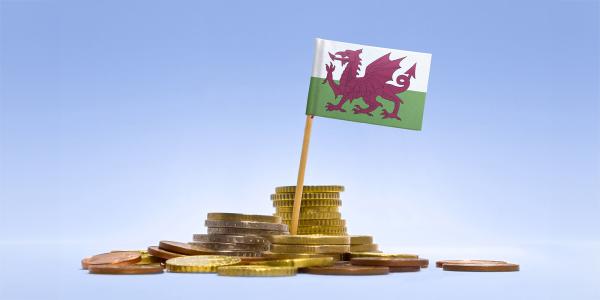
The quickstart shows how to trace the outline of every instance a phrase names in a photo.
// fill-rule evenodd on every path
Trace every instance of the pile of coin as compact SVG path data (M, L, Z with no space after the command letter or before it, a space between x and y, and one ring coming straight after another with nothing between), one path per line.
M320 235L274 235L269 237L271 243L270 252L265 255L272 257L294 258L318 256L328 256L337 261L342 260L344 256L344 254L350 251L350 236Z
M379 252L379 249L377 244L373 243L373 238L372 236L364 235L351 235L350 238L350 252Z
M339 208L342 203L340 197L340 192L344 191L344 187L337 185L324 185L320 186L304 186L302 196L297 234L347 235L346 222L342 217ZM296 186L282 186L275 189L275 194L271 195L272 204L276 209L275 216L281 217L284 224L291 225L295 192Z
M268 237L272 235L284 235L289 234L288 226L282 223L281 218L277 216L257 215L251 215L231 213L218 213L208 213L205 223L207 227L207 234L193 234L193 241L188 244L194 247L198 247L202 249L209 249L220 255L224 255L246 257L261 257L264 252L269 250L270 243Z

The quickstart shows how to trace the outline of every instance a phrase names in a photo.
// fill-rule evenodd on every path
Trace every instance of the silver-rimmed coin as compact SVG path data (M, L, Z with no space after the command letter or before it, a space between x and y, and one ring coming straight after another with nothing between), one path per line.
M226 250L240 250L261 251L265 251L269 250L269 244L252 244L230 243L206 242L190 242L189 244L193 246L198 246L209 249L217 251Z
M197 242L201 242L230 243L257 244L262 244L269 243L268 239L264 237L256 235L234 235L212 234L193 234L193 240Z
M259 230L261 229L236 228L220 227L207 227L207 234L219 234L242 235L247 235L245 234L263 236L270 235L274 235L289 234L289 232L285 231Z
M282 231L288 231L288 227L286 224L278 223L255 222L249 221L238 221L216 220L205 220L205 227L232 228L257 229L263 230Z

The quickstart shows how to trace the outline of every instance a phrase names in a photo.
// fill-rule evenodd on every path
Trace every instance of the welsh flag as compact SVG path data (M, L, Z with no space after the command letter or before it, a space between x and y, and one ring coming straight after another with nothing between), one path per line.
M307 105L306 114L365 123L417 130L421 129L431 61L431 54L367 46L320 39L316 39L316 47Z

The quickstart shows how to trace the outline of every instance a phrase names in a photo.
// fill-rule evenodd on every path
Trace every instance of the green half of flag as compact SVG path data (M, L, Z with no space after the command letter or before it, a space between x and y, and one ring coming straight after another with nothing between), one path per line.
M332 109L339 104L344 95L335 97L333 90L327 82L323 83L325 78L311 77L306 112L306 114L311 115L344 120L386 126L416 130L421 130L425 101L426 92L422 92L407 90L401 93L395 94L403 103L399 103L399 108L397 114L398 119L391 116L394 111L396 103L379 96L375 98L375 104L371 100L369 104L361 97L353 99L349 99L343 103L339 109ZM366 113L371 105L378 106L373 111ZM384 118L384 112L387 112L387 118ZM334 82L339 85L339 80Z

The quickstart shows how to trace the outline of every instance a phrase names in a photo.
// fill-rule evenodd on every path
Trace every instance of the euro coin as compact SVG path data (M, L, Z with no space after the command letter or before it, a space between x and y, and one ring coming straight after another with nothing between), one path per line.
M141 253L137 251L126 251L122 252L113 252L100 254L90 257L87 261L88 268L93 265L110 264L135 264L141 260Z
M319 212L336 212L340 211L338 206L316 206L314 207L301 207L300 212L306 212L310 213ZM282 206L276 208L276 213L292 213L293 211L293 206Z
M300 219L298 223L298 226L334 226L345 227L347 222L343 219L305 219L307 220ZM284 220L283 222L289 226L291 226L291 220Z
M254 263L252 264L257 264L269 266L285 266L290 267L301 268L319 266L330 266L334 264L335 260L331 257L315 257L311 258L300 258L286 259L272 260Z
M255 229L239 228L216 227L210 227L206 229L208 234L220 234L243 235L247 234L251 235L255 235L264 236L278 234L278 235L283 234L288 234L288 232L282 231L275 231Z
M361 257L357 258L352 258L350 261L352 265L367 266L375 266L398 267L426 267L429 263L427 259L423 259L417 258L418 259L410 258L396 258L374 257Z
M296 273L296 268L292 267L277 267L271 266L249 265L239 265L241 266L236 266L218 267L218 275L223 276L231 276L254 277L263 277L294 276Z
M339 193L303 193L301 199L303 200L324 199L339 199L340 197ZM294 200L295 198L295 194L272 194L271 196L271 200Z
M163 250L156 246L151 246L149 247L148 248L148 253L151 255L167 260L172 258L185 256L185 255L169 251Z
M115 265L91 265L89 268L89 273L94 274L103 274L122 275L145 274L152 274L163 273L163 267L159 264L144 264L142 265L136 264L134 265L121 265L123 266Z
M329 206L333 206L337 207L342 205L342 201L338 199L314 199L304 200L304 198L301 202L301 208L304 207L312 207ZM273 207L285 206L283 207L289 207L294 205L294 200L274 200L272 201Z
M167 270L171 272L186 273L205 273L216 272L218 267L239 264L242 260L236 257L216 255L201 255L199 256L187 256L174 258L167 260L166 265Z
M186 243L177 242L171 241L160 241L158 247L163 250L181 254L188 255L203 255L214 254L215 251L207 248L197 247L192 246Z
M89 260L90 258L88 257L83 259L82 259L81 263L82 267L83 270L87 270L89 266Z
M373 252L378 251L378 245L376 244L361 244L357 245L351 245L350 250L352 252Z
M232 235L210 234L193 234L193 240L199 242L204 242L227 243L231 243L252 244L264 244L269 242L265 237L254 235Z
M153 264L160 263L164 262L164 259L161 258L156 256L151 255L145 251L142 253L141 260L136 264Z
M300 219L340 219L342 215L338 212L304 212L299 215ZM291 220L292 218L292 213L278 213L277 215L281 217L282 219L287 220Z
M493 264L503 264L507 263L506 261L486 260L438 260L440 261L436 261L436 267L438 268L442 268L444 264L450 263L459 264L470 264L474 263Z
M195 246L211 249L214 251L229 250L244 250L261 251L265 251L269 250L269 243L263 244L252 244L230 243L204 242L190 242L190 245Z
M365 266L357 266L351 265L341 264L327 267L311 267L303 269L303 271L310 274L323 275L384 275L389 274L389 267Z
M511 263L489 263L477 262L475 263L445 263L442 267L444 271L455 271L478 272L510 272L519 271L519 265Z
M212 227L233 228L256 229L262 230L281 231L288 231L288 227L286 224L278 223L253 222L243 221L233 221L211 220L205 220L205 227Z
M348 245L350 242L350 236L339 236L317 235L273 235L268 238L272 243L279 244L289 244L312 245L320 245L324 244L335 245Z
M220 255L228 256L247 257L260 257L264 256L262 251L242 250L222 250L217 252Z
M405 272L419 272L421 269L421 267L414 267L406 266L402 267L402 266L400 267L389 267L390 272L398 273Z
M402 254L390 253L370 252L353 252L349 253L349 259L363 257L373 257L394 258L404 258L415 259L419 258L419 256L415 254Z
M208 213L207 220L226 221L243 221L256 222L277 223L281 223L281 219L279 217L267 215L252 215L233 213L229 213L216 212L212 213Z
M271 252L288 253L343 253L349 251L349 245L296 245L276 244L272 244L270 250Z
M324 185L314 186L306 185L308 186L303 186L303 193L314 193L333 192L337 193L345 191L344 190L344 186L336 185ZM296 190L296 186L280 186L275 189L276 193L295 193Z
M342 254L340 253L281 253L267 252L263 252L263 257L275 259L282 259L305 258L313 258L326 257L330 257L335 261L341 261L342 259Z
M372 244L373 242L373 238L372 236L364 235L351 235L350 237L352 246L353 245L362 244Z
M331 226L299 226L297 230L297 234L301 235L312 234L335 235L346 235L347 231L345 227Z

